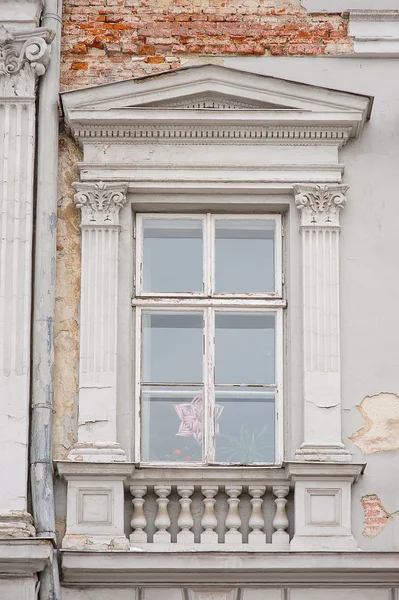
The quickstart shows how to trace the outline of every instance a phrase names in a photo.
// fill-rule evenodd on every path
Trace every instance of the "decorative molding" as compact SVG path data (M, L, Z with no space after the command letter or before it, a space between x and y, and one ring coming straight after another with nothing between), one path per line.
M200 109L221 109L225 110L250 109L265 109L265 102L247 102L219 94L198 94L184 99L180 99L169 101L155 102L145 105L152 108L156 107L169 108ZM270 104L270 109L279 108L276 104Z
M199 589L188 589L188 600L238 600L239 594L239 588L232 589L214 588L201 588Z
M345 12L362 9L365 10L375 11L377 4L379 13L380 9L384 13L386 10L397 9L397 0L301 0L301 4L309 13L324 13L333 14Z
M344 125L330 126L317 125L311 126L288 125L274 126L250 125L240 126L240 124L215 126L209 125L168 125L157 124L145 126L137 125L107 124L97 125L91 124L86 126L78 125L73 130L74 137L81 143L92 143L102 139L112 139L112 144L138 142L147 143L151 140L162 140L162 144L210 144L221 144L232 143L242 145L247 145L257 143L268 143L296 145L314 145L319 143L341 147L346 144L353 131L353 127Z
M350 187L346 185L332 185L328 184L306 185L299 184L294 186L295 203L301 214L301 227L339 227L339 214L346 204L346 192Z
M67 123L76 119L75 112L96 109L100 114L112 112L121 108L132 110L141 109L142 119L152 117L156 111L144 109L156 103L162 113L162 107L174 102L190 102L192 97L201 95L223 97L224 102L261 105L262 110L257 110L257 115L267 112L273 112L270 107L278 107L279 111L274 112L293 113L293 118L301 118L301 113L326 114L342 113L342 117L357 113L362 123L371 116L372 97L304 84L275 77L242 71L218 65L205 64L172 70L166 73L154 74L108 85L62 93L61 97ZM189 110L187 117L191 119L195 113L202 113L205 121L213 118L212 113L219 113L223 116L223 109L213 111ZM236 110L234 116L241 120L245 110ZM174 117L185 119L185 114L175 110ZM231 119L233 115L231 110L227 109L227 116Z
M42 27L32 31L13 34L0 24L0 95L4 97L34 97L37 77L43 75L50 60L50 44L55 35L49 30Z
M356 54L365 54L369 56L388 56L392 57L399 56L399 10L351 10L349 22L349 36L354 38L354 50Z
M317 553L293 552L230 553L230 554L211 552L193 554L184 550L179 553L147 553L138 551L122 552L118 554L74 551L70 552L61 551L63 585L89 586L112 585L121 586L130 584L135 586L146 585L152 587L156 584L166 585L168 583L203 588L205 580L210 588L219 586L222 572L224 586L263 584L270 588L275 585L295 585L318 584L322 588L329 584L336 586L340 583L360 589L368 589L374 583L379 590L382 584L399 586L399 571L397 567L398 558L396 552L348 552L322 551L318 548Z
M72 184L76 191L74 198L77 207L81 209L82 217L82 227L88 227L97 226L106 227L119 226L119 215L120 209L124 207L126 203L126 197L128 185L123 183L105 183L101 181L97 183L82 183L76 182Z

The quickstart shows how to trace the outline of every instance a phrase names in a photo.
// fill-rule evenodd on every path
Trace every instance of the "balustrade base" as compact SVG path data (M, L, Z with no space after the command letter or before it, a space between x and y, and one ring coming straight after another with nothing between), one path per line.
M62 549L67 550L80 550L100 551L109 550L118 551L129 550L129 540L124 536L118 536L94 534L93 535L75 534L66 534L63 539L62 545Z
M263 543L265 544L247 544L242 543L238 544L226 543L210 543L206 544L202 543L185 544L181 543L159 544L161 543L148 543L144 544L130 544L130 552L168 553L179 552L195 553L212 552L236 553L249 552L285 552L290 551L289 543L284 544Z
M327 536L317 536L295 535L290 544L290 550L295 551L359 551L358 544L353 535L343 536L345 535Z

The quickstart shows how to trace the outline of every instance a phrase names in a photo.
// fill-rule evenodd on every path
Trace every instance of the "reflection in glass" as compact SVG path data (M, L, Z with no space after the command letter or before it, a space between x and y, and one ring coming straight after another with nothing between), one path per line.
M197 462L202 460L203 433L203 399L202 388L163 386L142 386L142 445L143 461L190 462Z
M217 312L215 318L216 334L215 345L216 377L215 382L222 384L271 384L275 382L275 313L252 313L242 312L238 313Z
M183 293L202 292L203 280L203 243L202 220L186 219L159 219L143 219L143 281L142 288L144 292Z
M219 418L219 434L215 439L216 448L215 461L220 462L229 462L248 463L263 462L272 463L275 459L275 391L269 389L240 387L217 387L215 391L215 402L224 408Z
M203 357L202 348L203 326L203 316L201 312L144 311L142 317L142 381L150 383L201 383L203 379Z
M275 291L274 263L275 221L263 219L217 219L215 233L215 293L239 293L243 294L258 293L270 293Z

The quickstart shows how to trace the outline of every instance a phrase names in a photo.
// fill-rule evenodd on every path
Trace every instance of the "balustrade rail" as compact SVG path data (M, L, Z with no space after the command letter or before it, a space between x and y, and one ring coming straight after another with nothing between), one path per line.
M264 485L256 481L246 482L236 478L217 484L194 477L188 480L177 482L169 481L165 478L158 482L142 480L130 485L130 491L133 497L133 511L131 521L132 532L130 536L131 546L151 551L161 551L161 545L173 551L190 548L197 550L248 550L252 551L289 550L289 521L286 508L290 490L288 482L282 482L277 485Z

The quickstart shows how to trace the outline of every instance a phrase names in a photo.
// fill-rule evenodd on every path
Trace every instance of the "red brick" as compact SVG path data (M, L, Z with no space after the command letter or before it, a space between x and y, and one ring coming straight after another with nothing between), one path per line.
M202 0L201 5L191 0L170 0L160 3L156 0L64 0L64 36L62 42L63 63L61 80L63 89L70 89L162 70L179 66L184 55L257 55L268 54L279 56L323 55L328 45L328 54L333 54L336 41L336 53L348 51L347 17L337 15L310 15L303 9L288 2L277 10L275 2L268 0ZM85 55L85 63L75 59L76 55ZM131 59L135 55L139 56L137 62ZM100 49L102 53L100 61L98 54Z

